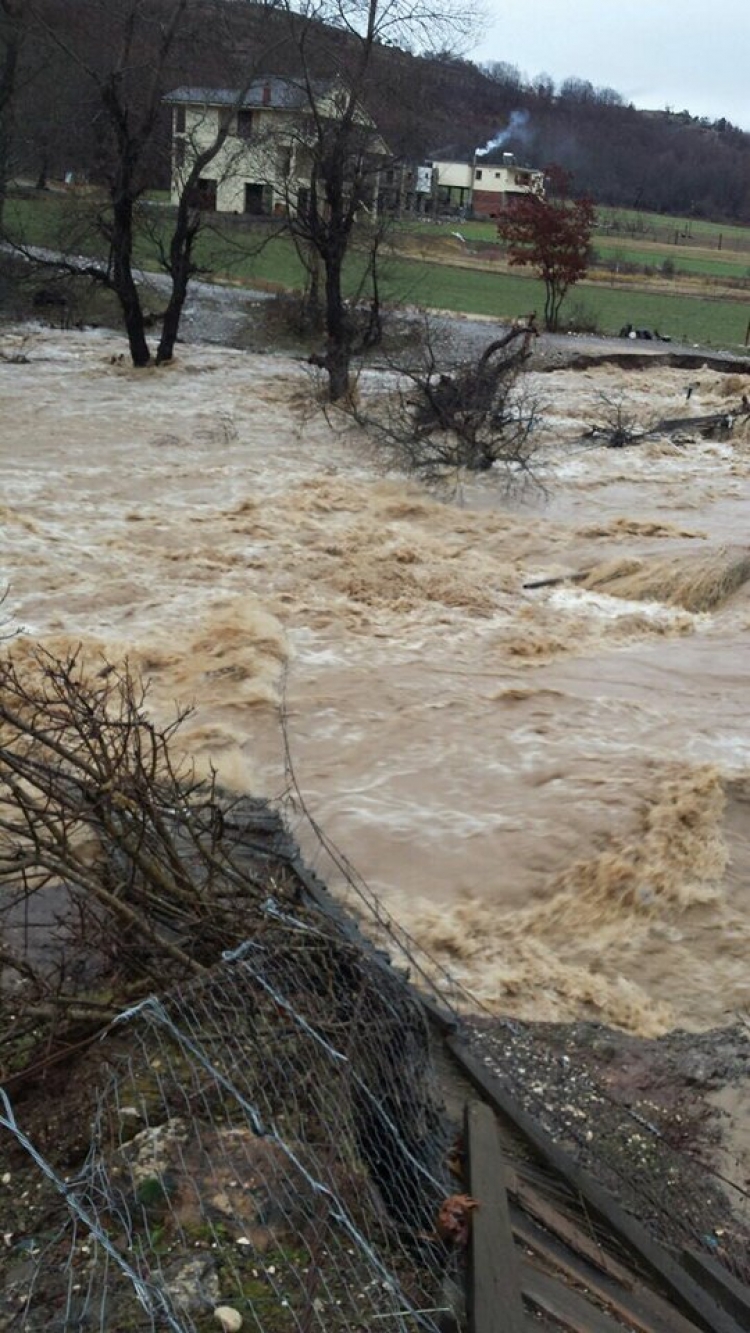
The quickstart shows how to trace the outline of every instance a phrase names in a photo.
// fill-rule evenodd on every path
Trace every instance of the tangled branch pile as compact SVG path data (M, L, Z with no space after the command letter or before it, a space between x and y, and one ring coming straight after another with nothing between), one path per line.
M460 471L485 472L499 466L506 480L529 473L534 449L532 436L539 420L539 403L527 390L522 379L536 331L531 324L513 329L487 347L478 360L466 363L449 372L442 368L432 338L427 334L418 365L397 368L399 386L375 414L360 419L390 465L416 474L429 483L442 483Z
M185 714L160 731L146 715L144 687L126 665L122 670L108 664L89 670L78 652L59 659L38 650L29 660L9 658L0 663L0 991L14 996L13 1014L4 1003L0 1039L13 1069L16 1051L72 1023L100 1024L125 1003L177 980L202 973L245 934L271 888L280 897L295 895L292 882L285 883L283 862L270 861L274 845L285 837L277 816L260 803L223 801L213 777L199 782L189 767L175 764L169 746ZM242 853L249 824L264 844L255 860Z

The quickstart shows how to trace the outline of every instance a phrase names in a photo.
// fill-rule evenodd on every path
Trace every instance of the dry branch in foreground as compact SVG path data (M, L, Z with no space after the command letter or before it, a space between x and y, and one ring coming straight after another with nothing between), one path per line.
M0 664L0 988L14 1003L1 1006L0 1049L73 1020L103 1021L131 998L202 973L245 933L269 893L270 874L258 873L237 855L237 837L227 827L228 802L220 800L214 777L199 782L189 766L175 764L169 749L185 713L161 730L147 717L144 686L126 665L120 669L106 663L90 670L78 651L60 659L39 650L27 661L9 657Z

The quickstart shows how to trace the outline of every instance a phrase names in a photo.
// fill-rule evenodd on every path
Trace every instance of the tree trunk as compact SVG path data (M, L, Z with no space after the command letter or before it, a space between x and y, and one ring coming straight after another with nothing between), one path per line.
M136 292L135 301L126 303L118 292L124 320L132 362L135 368L143 368L150 364L151 356L145 334L143 313Z
M161 365L172 360L185 298L185 294L179 297L174 291L164 312L161 334L156 354L156 364Z
M142 368L150 364L151 356L146 337L144 317L139 295L132 271L133 217L133 200L128 191L113 199L113 223L111 244L112 260L112 287L121 306L133 367Z
M2 226L7 187L11 174L11 151L12 127L18 67L22 36L20 7L5 0L0 3L0 35L4 49L0 62L0 226Z
M351 334L347 312L343 301L341 286L343 257L338 248L324 255L326 275L326 315L327 349L325 365L329 378L329 400L334 402L346 397L350 390L349 373L351 354Z
M173 357L182 313L187 296L188 286L192 270L192 250L199 223L197 219L192 223L186 215L183 220L179 216L170 249L170 271L172 286L170 297L163 319L161 335L155 360L158 365L170 361Z
M324 325L320 287L320 257L313 246L309 246L305 258L305 262L307 270L307 289L304 302L303 317L309 328L319 333Z

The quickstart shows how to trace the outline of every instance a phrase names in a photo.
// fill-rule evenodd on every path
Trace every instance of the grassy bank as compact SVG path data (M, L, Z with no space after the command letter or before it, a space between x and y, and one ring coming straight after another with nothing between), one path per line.
M717 224L602 211L595 246L598 259L587 280L573 290L563 308L563 323L612 334L629 322L684 342L736 348L743 346L750 309L750 228L722 228ZM543 308L544 285L524 271L509 269L491 222L437 223L413 219L395 225L382 269L382 292L387 301L505 319ZM261 221L215 216L199 238L196 254L203 275L279 289L301 288L305 278L303 266L289 236L275 236ZM28 243L88 255L102 254L102 242L91 227L92 195L53 192L18 196L8 203L7 225ZM166 230L167 216L162 203L145 203L135 253L136 262L146 270L159 269L158 245ZM367 256L353 247L346 270L347 294L358 295ZM671 245L663 238L670 233L685 237L680 245Z

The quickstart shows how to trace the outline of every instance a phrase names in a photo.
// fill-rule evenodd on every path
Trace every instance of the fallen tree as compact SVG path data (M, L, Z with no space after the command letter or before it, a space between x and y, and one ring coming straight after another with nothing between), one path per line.
M429 484L442 485L455 480L462 472L481 473L498 467L506 481L530 474L535 445L532 435L539 421L539 402L527 392L523 378L536 332L533 323L512 329L489 345L478 359L447 369L429 329L415 361L390 366L396 377L396 388L370 407L356 409L357 417L389 466L415 474Z
M619 448L639 444L661 435L675 435L683 433L697 434L705 438L724 438L731 435L738 420L750 419L750 402L743 393L739 408L704 414L656 419L646 423L641 422L622 396L612 399L605 395L600 396L604 407L603 420L592 425L581 438L603 443L606 447Z

